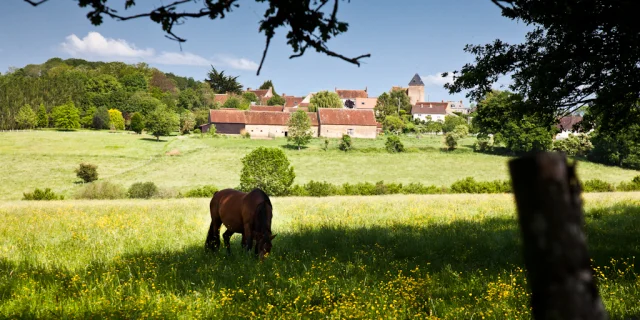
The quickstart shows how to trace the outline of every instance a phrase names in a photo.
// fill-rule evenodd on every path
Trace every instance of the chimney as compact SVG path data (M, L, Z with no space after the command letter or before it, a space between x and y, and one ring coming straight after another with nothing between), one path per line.
M368 86L366 86L364 91L367 92L368 92L367 89L368 91Z
M442 101L443 104L444 102L444 100L440 100Z
M249 86L247 89L247 91L251 91L252 90Z

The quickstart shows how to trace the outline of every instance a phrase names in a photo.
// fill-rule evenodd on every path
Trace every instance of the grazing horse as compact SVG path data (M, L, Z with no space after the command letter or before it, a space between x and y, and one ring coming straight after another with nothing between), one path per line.
M272 245L271 240L276 237L271 232L272 206L268 195L260 189L257 188L248 193L230 189L220 190L214 194L210 203L210 212L212 220L205 244L205 248L217 251L220 246L220 228L223 223L227 230L223 233L224 243L228 253L231 253L229 241L234 232L242 234L242 247L250 252L255 242L255 255L259 256L261 260L271 251Z

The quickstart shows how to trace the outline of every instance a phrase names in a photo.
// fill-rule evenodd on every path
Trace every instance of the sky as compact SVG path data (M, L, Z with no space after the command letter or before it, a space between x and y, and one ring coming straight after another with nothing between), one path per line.
M166 38L160 26L147 18L125 21L116 21L106 17L102 25L94 27L86 17L87 8L79 8L76 1L64 0L51 0L35 8L22 0L3 1L0 14L0 71L5 74L9 68L42 63L53 57L68 58L80 58L93 61L123 61L129 63L145 62L163 71L204 81L212 65L227 74L239 76L238 80L247 88L257 88L266 80L272 80L278 94L302 96L322 90L347 89L367 89L370 96L377 96L395 86L407 86L414 74L418 73L425 84L425 101L462 100L469 106L465 93L450 95L442 85L451 79L439 77L441 73L459 70L465 64L473 61L473 56L463 51L465 44L486 44L498 39L511 43L520 43L529 29L525 24L502 17L499 8L489 0L354 0L340 2L339 20L349 23L349 31L329 41L328 45L331 50L347 56L357 56L368 52L372 57L363 59L361 67L309 50L302 58L288 59L293 52L286 42L286 27L277 29L260 76L255 74L264 49L265 37L259 30L259 22L266 9L265 4L249 0L239 1L240 7L235 9L222 20L191 19L173 29L176 34L188 40L181 45ZM135 14L162 5L162 1L146 0L126 11L120 9L119 14ZM106 3L120 3L124 1L112 0Z

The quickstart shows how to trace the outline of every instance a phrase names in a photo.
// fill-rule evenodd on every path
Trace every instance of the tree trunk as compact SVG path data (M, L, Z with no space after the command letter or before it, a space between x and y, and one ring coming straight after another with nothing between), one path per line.
M575 167L567 164L566 156L559 153L541 153L513 160L509 163L524 248L524 258L531 290L531 305L534 319L606 319L607 315L597 289L594 279L583 228L584 222L580 194L581 188L575 173Z

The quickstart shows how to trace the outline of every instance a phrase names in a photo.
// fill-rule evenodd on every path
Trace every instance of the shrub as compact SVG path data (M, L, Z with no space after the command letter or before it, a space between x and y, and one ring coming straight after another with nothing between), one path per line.
M217 130L215 125L214 124L210 124L207 133L212 138L217 136Z
M401 192L401 193L406 194L436 194L445 193L446 190L444 188L433 186L435 185L426 186L420 183L410 183L408 184L403 186Z
M214 186L210 185L206 185L201 187L189 190L184 196L190 198L207 198L212 197L214 193L218 191L218 190L219 189Z
M129 198L142 199L149 199L153 197L158 193L158 189L156 185L152 182L138 182L131 185L127 193Z
M623 182L618 185L617 190L622 191L639 191L640 189L640 176L635 176L630 183Z
M449 150L453 150L457 147L458 135L454 132L450 132L445 135L445 143L446 145Z
M76 174L78 178L82 179L85 183L88 183L97 180L98 178L97 166L92 164L86 163L81 163L78 168L75 169Z
M591 179L593 180L588 180L583 182L582 185L583 192L611 192L615 191L615 189L613 185L607 182L597 179Z
M198 128L197 128L193 130L193 133L196 134L201 134L201 130Z
M284 152L278 148L270 148L260 147L247 154L242 160L243 166L240 179L240 189L244 191L249 191L255 188L260 188L269 195L280 196L287 194L295 178L294 170Z
M110 123L110 125L113 129L118 130L124 130L125 126L125 121L120 111L116 109L109 109L108 111Z
M179 193L176 189L172 188L158 188L158 190L153 197L155 198L166 199L177 198L179 194Z
M37 188L31 193L23 193L23 199L21 200L64 200L64 196L55 194L50 188L45 188L43 191Z
M479 134L476 141L473 146L474 151L477 152L489 152L493 150L493 143L491 137L485 134Z
M317 182L313 180L304 185L305 195L310 196L317 197L330 196L338 194L338 191L336 186L330 183L326 182Z
M126 198L127 194L125 188L119 185L106 181L100 181L87 184L82 188L75 194L75 198L80 199L121 199Z
M388 152L393 153L400 152L404 152L405 150L404 146L400 140L401 139L397 136L389 136L386 141L385 143L385 147Z
M466 179L456 181L452 184L450 189L451 193L507 193L511 192L511 183L508 181L502 181L498 180L492 181L483 181L481 182L475 181L475 179L471 177L464 178Z
M251 135L250 134L247 130L243 129L241 129L240 134L243 138L250 138Z
M144 119L142 115L138 112L135 112L131 118L130 126L131 130L138 134L141 134L144 128Z
M352 141L350 136L348 135L343 135L341 139L341 141L338 147L341 150L346 152L352 149Z
M309 196L304 186L299 185L295 185L290 188L289 193L290 196Z
M553 150L563 152L571 156L586 156L593 148L593 146L589 139L588 135L584 134L572 135L574 134L569 134L568 138L564 139L556 140L553 143Z
M326 139L324 141L324 151L327 151L329 146L329 141L330 140Z
M94 129L109 129L110 115L107 109L103 107L97 109L92 118L92 125Z

